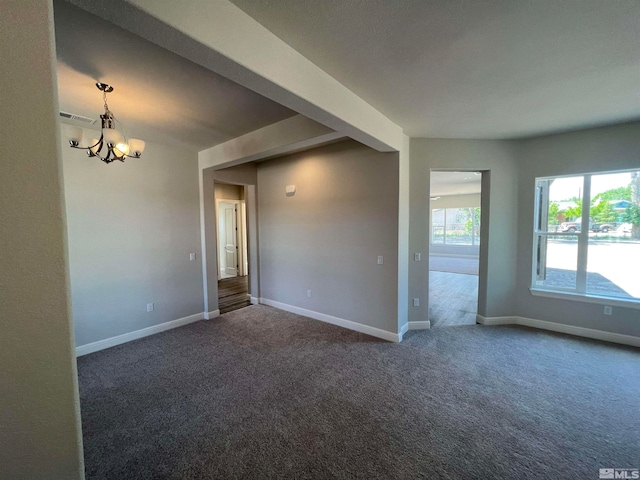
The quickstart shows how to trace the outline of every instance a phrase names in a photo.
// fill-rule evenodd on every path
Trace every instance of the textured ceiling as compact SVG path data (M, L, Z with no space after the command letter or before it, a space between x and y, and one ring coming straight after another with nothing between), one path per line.
M114 86L114 92L107 95L110 108L125 127L127 136L167 144L181 144L195 150L207 148L294 115L292 111L223 77L63 1L55 1L54 6L60 110L96 119L103 111L102 93L94 86L97 80Z
M640 0L630 0L275 0L231 0L240 8L403 128L411 137L474 138L518 138L631 120L640 118Z

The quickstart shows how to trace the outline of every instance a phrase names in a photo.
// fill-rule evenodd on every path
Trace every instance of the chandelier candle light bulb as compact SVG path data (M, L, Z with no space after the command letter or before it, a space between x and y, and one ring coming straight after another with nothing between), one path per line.
M127 139L120 131L115 128L116 119L109 109L107 102L106 95L114 90L112 86L102 83L95 84L99 90L103 92L105 114L100 115L102 128L100 139L95 139L87 146L79 146L83 139L83 132L82 128L73 126L68 129L68 138L70 147L85 149L89 157L97 157L104 162L108 164L116 160L124 162L125 157L134 158L140 158L145 147L145 142L138 139Z
M107 146L111 148L123 143L123 137L122 135L117 129L107 128L103 130L103 139Z

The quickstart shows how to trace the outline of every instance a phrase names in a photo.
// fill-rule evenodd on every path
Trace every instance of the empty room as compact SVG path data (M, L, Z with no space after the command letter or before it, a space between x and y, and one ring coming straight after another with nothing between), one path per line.
M640 2L468 0L385 1L233 0L162 2L155 0L5 0L1 20L3 142L0 148L0 316L3 332L0 336L0 479L461 478L638 478L640 474L640 100Z

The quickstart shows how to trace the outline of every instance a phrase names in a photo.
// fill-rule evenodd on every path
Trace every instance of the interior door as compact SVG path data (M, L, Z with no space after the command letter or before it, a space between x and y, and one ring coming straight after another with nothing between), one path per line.
M220 202L219 207L221 250L221 273L223 278L234 277L238 275L238 254L237 231L237 207L235 203Z

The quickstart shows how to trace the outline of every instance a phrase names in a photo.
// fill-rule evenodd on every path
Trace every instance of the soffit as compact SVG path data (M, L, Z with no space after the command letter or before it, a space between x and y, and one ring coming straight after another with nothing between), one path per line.
M54 9L60 110L96 119L103 111L102 95L95 86L97 80L114 86L114 92L107 95L110 109L124 125L128 136L165 144L182 144L194 150L202 150L295 115L293 111L186 59L63 1L54 1Z

